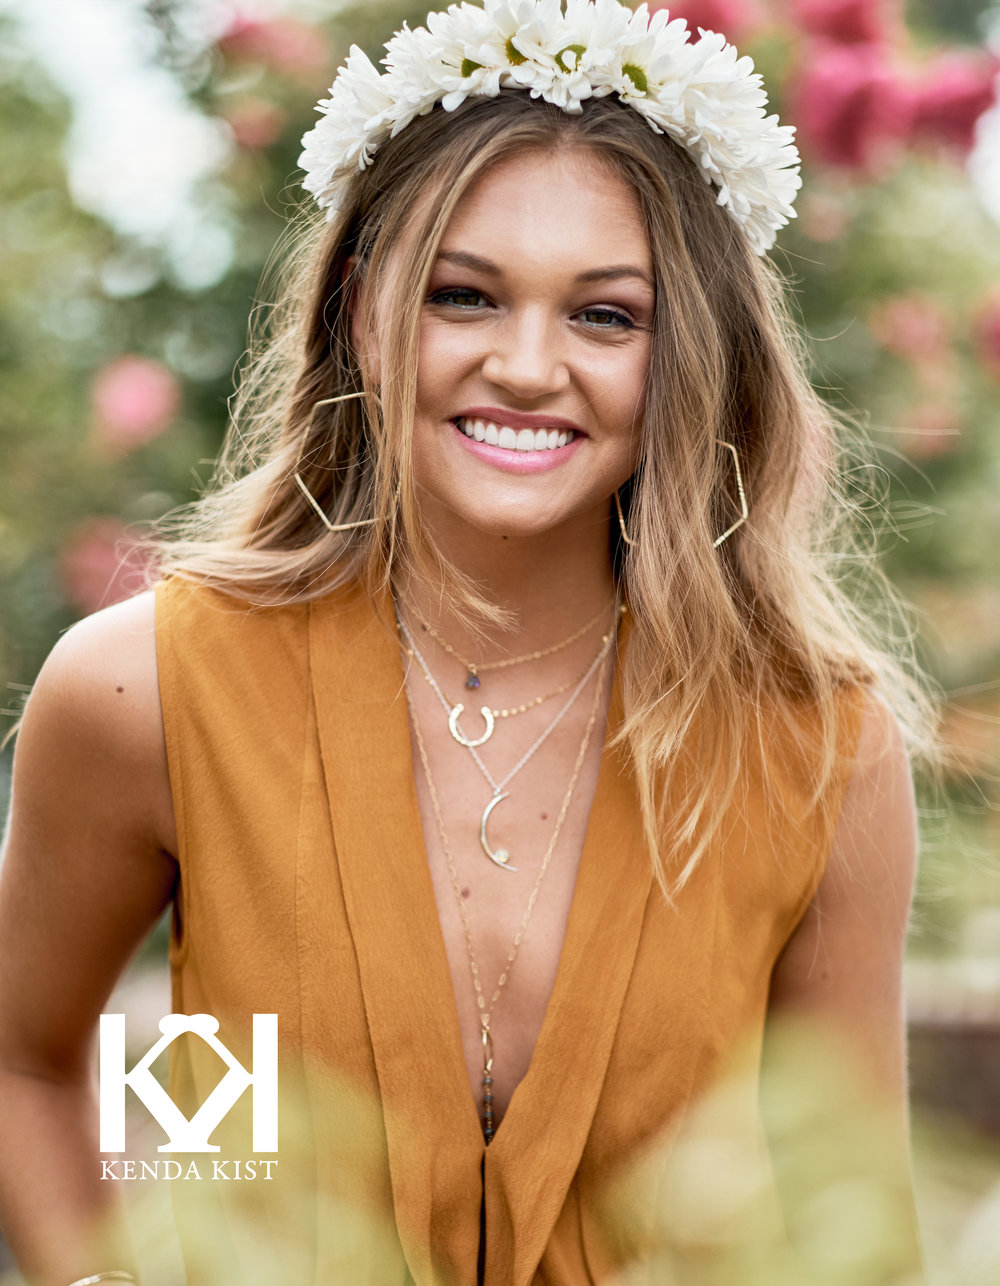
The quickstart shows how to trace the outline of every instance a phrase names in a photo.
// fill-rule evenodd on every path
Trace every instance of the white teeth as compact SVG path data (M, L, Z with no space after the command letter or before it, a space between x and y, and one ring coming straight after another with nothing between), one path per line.
M518 430L479 419L459 419L454 421L464 434L471 439L504 449L522 451L536 451L553 450L567 445L574 437L573 431L553 429L522 429Z

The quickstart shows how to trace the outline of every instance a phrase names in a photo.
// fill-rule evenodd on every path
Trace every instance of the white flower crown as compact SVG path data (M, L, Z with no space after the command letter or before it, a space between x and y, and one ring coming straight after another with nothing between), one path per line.
M772 247L777 230L794 217L792 203L801 184L793 129L763 112L768 100L751 62L717 34L704 31L692 42L685 22L661 10L649 16L645 2L634 11L615 0L567 0L564 13L558 0L484 0L484 6L465 2L428 15L426 28L402 28L387 44L382 75L358 47L353 46L326 99L319 101L320 122L304 136L299 164L307 174L302 184L333 217L354 171L369 166L378 147L440 101L449 112L473 95L496 96L502 88L521 88L571 113L580 112L584 99L614 94L643 116L655 132L669 134L693 156L706 181L718 187L718 202L732 214L758 255Z

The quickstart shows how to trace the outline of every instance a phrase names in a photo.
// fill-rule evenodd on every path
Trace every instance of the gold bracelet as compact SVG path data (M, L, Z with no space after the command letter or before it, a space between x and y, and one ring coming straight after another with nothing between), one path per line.
M122 1270L111 1270L85 1277L73 1282L69 1286L96 1286L100 1283L107 1282L121 1282L130 1283L134 1286L138 1286L137 1278L132 1273Z

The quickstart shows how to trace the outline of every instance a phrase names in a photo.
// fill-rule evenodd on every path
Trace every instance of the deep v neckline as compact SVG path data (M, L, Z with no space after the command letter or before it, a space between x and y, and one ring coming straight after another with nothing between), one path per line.
M404 1251L415 1280L433 1282L436 1250L461 1270L460 1281L476 1281L469 1245L441 1247L439 1229L474 1225L478 1244L481 1163L487 1210L487 1281L492 1246L504 1243L513 1257L500 1274L505 1281L528 1282L540 1257L580 1158L597 1104L653 878L642 840L634 784L624 755L609 745L622 714L620 663L616 670L602 755L555 980L527 1072L515 1089L495 1138L485 1154L478 1110L467 1072L456 1000L427 859L415 782L402 664L388 595L375 605L362 590L354 589L315 603L310 608L310 668L335 847L358 964L382 1101L395 1210Z

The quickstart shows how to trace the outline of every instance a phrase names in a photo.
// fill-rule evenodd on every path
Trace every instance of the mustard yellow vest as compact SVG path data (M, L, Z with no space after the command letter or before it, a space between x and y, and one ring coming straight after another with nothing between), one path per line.
M170 953L175 1011L219 1016L223 1041L250 1057L246 1037L252 1013L278 1014L282 1089L279 1149L271 1178L175 1183L178 1220L192 1283L460 1286L578 1286L603 1280L648 1252L662 1194L651 1179L624 1204L614 1196L635 1161L667 1154L687 1114L737 1049L752 1064L760 1048L772 968L821 879L857 729L859 702L844 723L844 768L823 808L811 808L809 767L790 755L772 765L785 804L779 816L767 808L758 765L748 763L743 788L715 845L671 908L651 876L629 764L606 743L559 968L531 1065L487 1151L466 1069L449 969L423 846L399 650L388 615L359 590L311 603L259 609L175 577L157 589L157 650L164 723L179 842L180 894ZM173 1048L172 1090L179 1103L201 1103L222 1070L193 1040ZM250 1156L248 1117L242 1100L218 1134L225 1156ZM752 1077L744 1094L747 1130L757 1130ZM616 681L608 729L621 719L620 684Z

